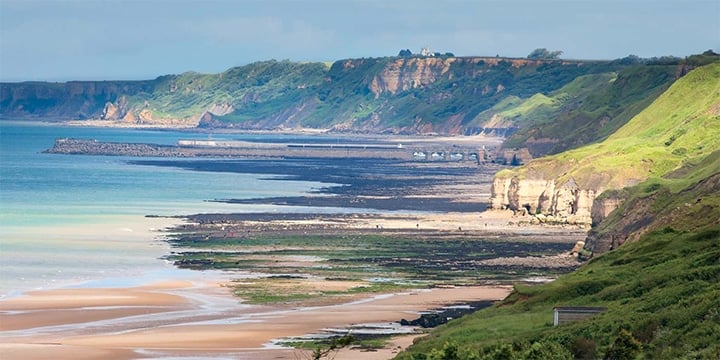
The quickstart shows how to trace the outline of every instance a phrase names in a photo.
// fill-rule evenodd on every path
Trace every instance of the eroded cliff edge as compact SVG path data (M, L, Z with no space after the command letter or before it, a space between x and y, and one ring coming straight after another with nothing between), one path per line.
M287 61L263 61L229 69L219 74L203 74L192 72L176 75L168 75L145 81L76 81L64 83L30 82L0 84L0 117L17 119L32 118L67 120L100 120L112 123L263 130L309 128L355 132L413 134L468 134L487 133L504 136L516 130L513 123L499 125L475 119L477 114L490 108L507 97L522 98L553 91L583 75L614 72L627 66L609 61L534 60L493 57L444 57L394 57L339 60L333 63L298 63Z
M603 142L590 145L553 156L534 160L522 167L503 171L496 175L491 192L491 206L496 209L507 209L531 214L542 221L599 225L616 209L628 207L624 202L630 196L622 189L650 179L657 179L661 184L666 177L678 172L685 166L695 163L720 149L720 80L720 63L714 63L694 70L676 82L652 104ZM594 234L586 240L586 249L602 252L613 248L634 237L649 223L642 217L635 217L611 230ZM647 213L653 216L653 209L647 209Z
M642 172L646 173L650 170L640 171L634 174L616 172L611 169L604 171L593 168L587 170L588 163L582 163L574 159L566 160L558 160L554 159L539 159L531 162L523 168L499 172L494 178L491 191L491 205L493 209L508 209L522 214L533 215L541 222L581 224L587 225L598 223L617 207L622 200L622 193L609 193L599 196L609 189L617 189L636 184L643 180Z

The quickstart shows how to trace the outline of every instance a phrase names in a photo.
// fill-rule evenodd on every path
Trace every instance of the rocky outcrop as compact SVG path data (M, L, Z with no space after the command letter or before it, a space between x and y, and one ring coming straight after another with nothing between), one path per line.
M206 111L214 115L218 115L220 116L228 114L234 111L235 110L232 104L226 103L215 103L210 106Z
M153 115L151 110L147 109L144 109L139 112L138 117L138 121L142 123L149 123L153 122Z
M116 120L119 118L118 109L113 103L109 102L107 102L103 110L101 117L102 120Z
M491 68L502 65L518 68L526 66L539 66L548 60L514 59L491 57L412 57L410 58L399 58L388 62L380 73L372 78L369 87L370 91L377 97L384 93L396 94L400 92L427 86L444 77L451 79L461 77L476 77L485 73ZM505 90L505 86L499 83L492 86L488 85L480 90L480 94L485 95L492 93L499 93ZM347 69L355 68L356 64L352 60L348 60L343 66Z
M109 102L106 103L100 118L102 120L116 120L125 119L129 111L128 101L126 96L120 96L115 103Z
M623 201L622 196L629 196L624 192L614 192L613 196L608 197L604 194L602 199L595 202L617 202L622 204L617 208L619 212L593 228L587 235L585 249L596 255L615 249L625 243L638 240L645 234L651 231L657 231L669 226L668 231L682 230L685 223L703 224L720 223L720 219L711 215L717 211L718 205L712 198L720 194L720 173L715 173L677 194L671 194L668 189L661 189L648 196L637 196ZM670 197L684 199L682 204L665 205ZM684 221L679 224L677 219L689 218L699 218L692 221Z
M553 217L555 221L576 224L588 224L592 222L593 205L597 196L602 192L603 188L581 188L573 178L560 182L555 179L522 179L517 176L506 177L496 176L493 182L491 190L491 206L495 209L507 209L524 214L540 214ZM617 207L617 203L607 202L602 205L602 213L599 209L595 212L606 214L610 212L613 204Z
M63 120L78 119L121 119L127 110L127 101L123 95L131 95L152 91L152 81L74 81L63 83L41 83L37 82L3 83L0 87L0 111L3 116L24 118L41 117L45 119L59 119Z
M127 112L123 118L122 120L125 122L130 123L136 123L137 121L137 119L135 115L131 112Z
M621 191L607 191L600 196L594 199L592 203L590 217L591 215L592 225L594 226L600 223L609 216L611 212L618 208L625 199L625 194Z
M456 62L458 58L439 58L432 57L428 58L400 58L394 61L388 62L384 69L371 80L370 89L375 95L377 99L384 91L393 94L411 89L429 85L436 81L439 77L447 73L452 63Z
M496 162L501 163L507 164L515 166L524 164L528 162L533 158L527 148L520 148L518 149L500 149L496 156Z

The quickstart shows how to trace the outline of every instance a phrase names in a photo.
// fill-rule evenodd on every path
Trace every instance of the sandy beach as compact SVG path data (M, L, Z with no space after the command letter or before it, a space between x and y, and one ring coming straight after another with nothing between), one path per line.
M35 292L0 302L1 322L0 353L3 359L122 359L179 356L200 358L221 356L244 359L295 359L304 356L302 350L284 349L272 344L274 339L307 335L329 328L342 328L357 324L394 322L404 318L415 318L417 312L439 307L445 304L477 300L498 300L507 295L511 288L504 286L485 286L409 291L372 297L350 298L344 303L316 307L252 306L241 304L238 299L230 297L219 284L201 284L179 281L160 283L132 288L61 289ZM397 337L385 350L369 352L354 350L344 350L337 359L388 359L402 347L408 346L415 335Z
M419 312L464 302L502 299L511 291L511 286L474 286L408 290L382 295L354 294L306 306L302 304L250 305L242 303L242 299L232 296L225 283L230 278L219 273L216 278L167 280L135 287L109 288L64 288L31 292L0 301L0 354L3 359L123 359L176 357L189 358L288 359L309 358L310 351L284 348L277 345L274 340L321 333L325 329L346 329L359 324L382 324L417 318ZM518 233L527 235L556 232L559 239L572 236L565 229L527 226L517 229L507 223L518 220L507 212L487 212L481 213L420 215L416 216L386 215L374 218L351 218L341 224L345 231L373 228L377 225L386 230L417 230L418 224L425 230L455 233L459 227L472 234ZM343 349L336 359L390 359L420 334L414 333L394 337L384 349L369 351L357 348ZM282 227L304 225L291 221L265 222ZM313 288L338 287L338 283L318 281ZM322 227L317 219L308 223ZM154 225L163 225L159 219Z
M302 272L329 260L319 256L283 254L281 248L262 243L254 247L242 243L256 236L371 236L408 238L413 249L420 240L431 238L443 249L442 241L476 241L480 257L486 251L478 239L486 239L488 250L512 237L520 245L539 241L553 246L573 244L584 230L577 227L530 225L528 219L506 211L486 211L492 174L498 167L447 163L400 164L365 160L341 161L323 159L319 164L335 168L337 184L303 196L217 200L221 203L300 207L374 209L367 213L344 213L336 211L312 213L204 213L179 217L118 218L113 223L94 223L89 226L36 227L81 249L96 247L103 256L118 257L118 252L103 252L101 247L110 242L131 260L147 259L139 269L130 268L134 261L115 268L132 270L118 283L112 277L123 277L122 271L98 274L99 280L72 284L62 283L0 299L0 359L129 359L146 358L201 359L310 359L310 352L281 346L281 341L311 335L360 331L363 324L397 334L381 349L352 348L340 350L335 359L390 359L424 333L407 327L395 332L401 319L417 319L421 313L448 305L501 300L512 290L507 282L476 279L458 284L419 289L395 288L374 293L348 290L370 284L366 278L345 278L340 268L327 277ZM298 272L278 275L293 286L313 291L312 299L252 305L232 293L254 269L231 267L226 271L172 267L167 254L198 250L189 243L185 246L157 238L172 225L177 225L168 231L188 231L191 238L235 241L228 247L213 250L258 252L232 261L246 260L284 271L295 268ZM309 171L303 161L287 161L276 164L258 162L222 163L220 169L278 176L294 176L294 180L328 181L316 171ZM186 162L146 161L139 164L185 168L198 171L217 171L215 161L190 161ZM574 265L569 261L546 258L537 268ZM285 291L282 282L274 279L274 290ZM156 277L148 269L161 270L170 269ZM414 258L404 259L416 266ZM429 270L416 268L423 275Z

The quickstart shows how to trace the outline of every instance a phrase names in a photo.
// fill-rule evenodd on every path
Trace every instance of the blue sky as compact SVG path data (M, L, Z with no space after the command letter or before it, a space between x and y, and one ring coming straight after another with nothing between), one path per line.
M148 79L187 71L214 72L260 60L331 61L344 58L392 56L405 47L415 52L426 46L432 50L460 55L493 55L523 57L538 47L564 51L563 58L590 59L613 59L633 54L645 57L668 55L684 56L710 49L720 52L720 0L498 0L492 1L428 0L251 0L247 1L213 0L97 0L0 0L0 81L48 80Z

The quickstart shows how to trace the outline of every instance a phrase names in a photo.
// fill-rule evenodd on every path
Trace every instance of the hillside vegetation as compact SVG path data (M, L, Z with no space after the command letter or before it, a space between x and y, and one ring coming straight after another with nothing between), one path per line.
M608 180L604 187L618 188L641 181L652 176L662 176L690 159L701 157L720 148L720 133L720 61L694 70L672 86L654 102L621 128L602 142L533 161L522 168L507 170L520 176L534 176L530 173L543 173L545 178L558 178L560 183L572 177L580 185L590 184L591 180L599 176ZM569 164L571 168L565 168L562 164Z
M674 201L664 204L649 198L649 206L668 211L686 207L686 203L694 204L699 197L703 203L690 206L665 227L646 234L637 242L628 244L594 259L575 272L542 286L517 286L511 295L495 307L449 323L416 343L408 353L400 355L398 359L548 359L571 358L590 359L600 358L633 359L640 354L649 359L676 359L685 358L716 359L720 357L720 243L720 189L718 185L719 173L695 186L684 189ZM576 323L553 327L553 309L557 306L602 306L608 308L607 312ZM699 216L707 221L705 225L689 230L682 230L686 221L692 222ZM632 191L641 193L644 188L638 187ZM666 187L656 191L668 191Z
M35 118L49 120L73 120L96 119L128 124L146 124L214 128L261 129L265 130L307 128L326 129L330 131L407 134L488 134L506 136L518 131L508 142L507 147L528 147L535 156L558 151L602 139L630 119L684 72L678 70L691 65L678 59L660 64L618 61L582 61L443 56L439 57L401 57L346 59L331 63L300 63L288 61L263 61L233 68L218 74L203 74L191 72L144 81L107 81L54 83L28 82L0 84L0 115L4 118Z
M629 241L603 254L598 253L577 271L542 286L517 285L510 296L494 307L444 325L418 341L397 359L637 359L720 358L720 141L720 62L696 69L675 83L651 105L603 142L534 162L521 171L556 171L560 162L573 164L554 175L580 177L579 169L590 173L607 172L637 181L636 185L620 190L623 203L604 220L594 227L591 237L610 233L632 236ZM557 306L583 306L606 307L607 311L590 319L553 327L553 309Z
M534 156L557 153L606 138L652 102L671 85L675 78L676 66L668 65L647 65L624 69L617 73L606 73L593 76L580 77L566 86L551 94L552 103L542 107L532 106L533 96L514 110L519 113L519 120L528 123L509 138L505 145L509 147L518 147L527 146ZM502 116L508 116L503 113L498 114Z
M620 189L653 178L658 178L690 161L706 156L720 148L720 106L720 61L696 69L677 81L651 104L604 141L532 161L520 168L506 170L496 174L492 195L494 207L505 207L515 210L526 208L531 212L563 217L575 217L580 221L589 222L595 198L606 190Z

